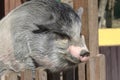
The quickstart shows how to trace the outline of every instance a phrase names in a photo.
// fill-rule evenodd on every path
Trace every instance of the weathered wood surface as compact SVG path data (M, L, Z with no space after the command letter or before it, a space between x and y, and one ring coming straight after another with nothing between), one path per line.
M86 80L86 64L84 63L82 63L78 65L78 80Z
M21 72L21 80L32 80L32 71L30 70L25 70Z
M32 79L37 80L85 80L85 73L84 75L85 71L85 64L83 63L81 64L77 65L79 66L74 66L74 67L65 71L57 73L52 73L48 71L44 71L43 69L39 68L38 67L34 73L33 74L31 70L25 69L20 72L21 73L16 73L12 71L9 71L2 76L1 79L2 80L34 80Z
M106 80L106 76L105 67L105 56L101 54L100 54L95 57L90 58L90 59L87 64L87 80Z
M47 72L44 71L44 69L38 68L36 69L35 80L47 80Z
M104 54L106 59L106 80L120 80L120 46L104 46L100 47L100 53Z
M16 73L11 71L7 71L6 74L4 74L1 78L1 80L18 80L18 78Z

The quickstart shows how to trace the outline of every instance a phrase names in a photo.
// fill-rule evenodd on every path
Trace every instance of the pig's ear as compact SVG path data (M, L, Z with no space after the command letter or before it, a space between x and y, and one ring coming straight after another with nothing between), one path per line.
M78 16L79 14L80 19L81 19L83 12L83 8L81 6L77 11Z

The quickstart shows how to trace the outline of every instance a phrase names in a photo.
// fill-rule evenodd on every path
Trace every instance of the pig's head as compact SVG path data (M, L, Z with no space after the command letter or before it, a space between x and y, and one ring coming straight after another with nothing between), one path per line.
M43 67L52 71L52 72L59 71L69 68L69 67L79 63L87 61L88 59L89 52L87 48L85 43L84 36L80 35L81 31L81 18L83 10L81 7L77 12L77 13L69 6L67 4L55 2L55 0L31 0L22 5L11 12L0 22L0 40L3 45L7 45L8 47L4 48L6 47L0 46L1 47L2 47L0 50L3 51L3 56L1 56L0 57L2 57L0 60L4 62L4 64L9 65L12 70L17 71L18 69L20 70L23 68L31 68L33 69L37 67ZM9 47L6 42L10 42ZM13 56L11 58L9 54ZM7 56L7 60L4 56Z
M43 35L47 37L47 43L43 41L46 41L46 38L44 37L42 42L45 43L47 50L47 54L45 56L40 54L38 58L38 54L32 54L32 57L37 64L42 66L52 71L52 72L56 71L60 71L69 68L71 66L72 66L81 62L83 62L87 61L89 56L89 52L87 48L85 43L84 36L79 34L81 34L81 18L83 11L83 9L82 8L78 9L77 13L73 11L73 9L69 7L69 6L65 4L61 4L63 9L59 8L58 9L60 13L57 13L59 14L53 16L53 20L55 18L57 20L55 24L51 24L48 26L52 26L51 25L61 27L58 29L46 29L44 30L47 32ZM38 25L40 29L40 27L38 24L37 27ZM47 31L45 30L49 30L50 31Z

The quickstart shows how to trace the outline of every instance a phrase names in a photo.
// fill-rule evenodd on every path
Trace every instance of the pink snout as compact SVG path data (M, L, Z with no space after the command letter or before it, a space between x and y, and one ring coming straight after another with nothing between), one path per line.
M81 62L84 62L88 60L89 58L89 51L85 48L84 47L82 48L77 46L73 46L73 45L68 48L68 49L72 56L77 57L75 58L80 59Z

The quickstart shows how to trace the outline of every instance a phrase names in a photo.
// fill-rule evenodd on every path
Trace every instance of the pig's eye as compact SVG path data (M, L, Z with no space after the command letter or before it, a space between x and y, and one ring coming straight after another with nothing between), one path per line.
M58 28L52 26L52 27L44 25L39 25L35 24L33 25L37 25L36 26L38 29L31 31L35 34L46 33L50 34L48 33L53 33L57 35L58 37L63 39L67 39L71 40L71 37L64 32L62 31Z
M68 35L64 33L54 32L55 34L59 36L59 37L63 39L67 39L71 40L71 37Z

